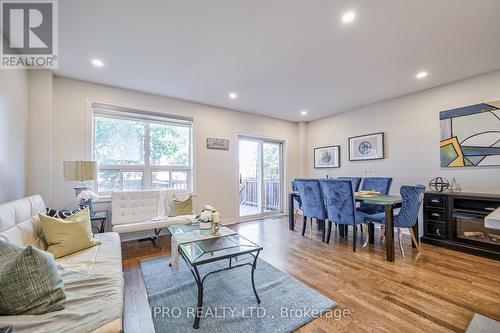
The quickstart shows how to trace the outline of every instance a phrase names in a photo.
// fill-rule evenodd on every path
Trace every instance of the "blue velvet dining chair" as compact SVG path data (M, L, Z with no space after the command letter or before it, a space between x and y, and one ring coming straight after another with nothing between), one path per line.
M326 219L326 214L324 201L322 193L320 186L319 180L315 179L295 179L294 181L297 187L302 205L303 213L303 221L302 236L304 236L306 231L307 219L309 218L311 222L311 231L312 229L312 218L316 219L318 222L323 224ZM323 225L323 242L325 239L325 228Z
M294 201L297 202L299 210L302 210L302 202L299 195L299 197L295 197ZM295 181L296 180L292 181L292 191L297 192L298 192L298 190L297 185ZM295 208L294 211L294 224L296 223L296 219Z
M332 223L338 223L339 225L352 226L353 228L353 251L356 251L356 236L355 227L359 224L364 223L364 220L367 215L366 213L356 211L353 187L351 180L325 179L321 179L320 182L321 187L325 201L328 224L328 230L326 238L326 242L329 243L331 233Z
M352 183L354 193L355 192L357 192L359 190L362 179L361 177L337 177L337 179L342 180L350 180Z
M417 240L418 235L415 235L412 229L418 221L418 216L426 187L423 185L418 185L414 186L401 186L400 192L402 199L402 205L398 213L394 217L393 226L397 227L399 246L403 258L404 256L404 251L402 246L401 231L402 228L407 228L418 251L420 251L420 246ZM366 216L365 221L371 223L379 223L385 226L385 213L382 212Z
M389 194L393 179L389 177L367 177L363 179L361 186L361 191L377 191L384 195ZM367 203L361 203L357 210L368 214L372 214L379 213L384 211L384 207L380 205L369 204Z

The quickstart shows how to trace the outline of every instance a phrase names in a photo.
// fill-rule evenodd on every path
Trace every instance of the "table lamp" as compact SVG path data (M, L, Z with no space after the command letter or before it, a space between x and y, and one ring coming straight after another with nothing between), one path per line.
M64 181L79 181L80 183L74 187L76 195L77 196L81 191L90 189L89 185L84 182L98 179L98 161L63 161L64 177Z

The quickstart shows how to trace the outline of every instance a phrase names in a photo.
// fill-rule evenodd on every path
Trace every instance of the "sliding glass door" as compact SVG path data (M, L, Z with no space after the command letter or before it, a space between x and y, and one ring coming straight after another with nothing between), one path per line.
M239 216L242 217L257 217L269 214L278 213L282 212L282 172L283 168L282 163L282 142L274 141L264 139L245 137L239 137L239 144Z

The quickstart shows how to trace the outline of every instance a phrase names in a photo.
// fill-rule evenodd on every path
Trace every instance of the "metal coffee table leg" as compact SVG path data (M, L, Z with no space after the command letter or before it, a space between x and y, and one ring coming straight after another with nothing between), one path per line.
M251 278L253 291L257 300L257 303L260 304L261 302L261 301L258 295L255 287L254 276L254 272L256 268L257 263L257 259L259 255L260 251L254 256L254 261L252 265Z

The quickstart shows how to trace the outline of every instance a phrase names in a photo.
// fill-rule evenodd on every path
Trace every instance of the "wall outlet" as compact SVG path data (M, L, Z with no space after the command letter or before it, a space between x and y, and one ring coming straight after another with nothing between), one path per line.
M366 174L371 173L372 173L372 171L371 166L366 166L368 167L365 167L364 171Z

